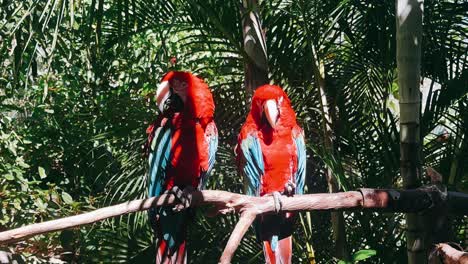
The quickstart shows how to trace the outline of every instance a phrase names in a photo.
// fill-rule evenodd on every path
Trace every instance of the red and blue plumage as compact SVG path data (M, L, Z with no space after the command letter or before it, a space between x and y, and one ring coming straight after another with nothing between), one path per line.
M213 119L214 115L214 103L212 95L206 83L201 79L187 72L169 72L163 78L157 92L157 103L162 113L154 123L147 129L149 150L149 177L148 191L149 197L156 196L176 186L182 189L189 187L202 190L214 164L218 141L217 129ZM187 263L186 244L186 226L192 215L189 211L174 212L172 208L164 207L149 211L150 220L155 230L157 238L157 252L156 263Z
M272 85L265 85L258 88L254 94L250 111L238 137L238 144L236 148L237 162L244 179L245 190L248 195L261 196L277 192L290 195L303 193L305 177L306 153L303 132L297 123L295 113L286 94L280 87ZM277 215L259 216L254 223L258 239L263 242L266 263L291 263L292 249L293 214L283 212Z

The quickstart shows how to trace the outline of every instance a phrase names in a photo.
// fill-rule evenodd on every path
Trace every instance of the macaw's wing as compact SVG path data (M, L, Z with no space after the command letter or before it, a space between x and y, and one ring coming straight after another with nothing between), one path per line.
M166 179L166 171L168 166L170 162L171 142L171 136L172 132L170 127L165 126L155 128L150 142L149 157L148 195L150 197L160 195L164 191L163 186Z
M244 188L247 195L258 196L260 195L260 186L261 178L264 173L264 165L263 156L259 140L256 136L252 135L248 135L245 139L240 140L238 147L238 155L240 170L243 175L244 181Z
M296 134L294 138L293 138L296 146L297 154L297 170L294 176L295 178L296 190L296 194L303 194L304 187L306 174L306 149L304 137L302 130L300 132Z
M179 212L174 212L171 208L163 207L151 208L148 213L151 224L155 230L158 238L157 247L157 251L158 257L167 260L168 255L178 256L185 252L185 235L186 231L184 227L187 225L187 220L189 216L187 211ZM166 190L165 185L167 178L166 172L170 164L170 159L172 143L172 128L168 126L160 126L154 128L150 137L148 191L148 196L151 197L160 195ZM173 253L177 251L177 255Z
M205 142L207 143L208 149L208 166L206 171L202 170L200 178L199 189L202 190L204 189L207 181L210 175L215 163L215 158L218 146L218 132L215 124L213 120L212 122L209 123L205 129Z

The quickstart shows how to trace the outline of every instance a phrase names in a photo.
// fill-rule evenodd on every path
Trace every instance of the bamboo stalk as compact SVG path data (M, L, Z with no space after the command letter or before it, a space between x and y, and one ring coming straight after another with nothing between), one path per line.
M400 170L403 181L404 188L414 188L420 186L421 174L420 119L420 110L421 106L419 85L420 78L421 42L422 32L423 0L397 0L396 4L397 42L397 59L398 79L400 99L399 103L400 107ZM413 264L427 263L429 239L425 230L424 218L420 215L412 214L407 214L406 219L407 229L406 233L407 241L408 263Z
M318 92L320 99L320 108L322 115L322 127L324 138L324 143L325 147L329 153L335 153L333 138L333 128L332 130L333 121L330 112L329 104L327 96L325 81L325 67L323 63L320 59L314 47L311 42L311 47L313 63L313 72L317 85ZM335 246L335 257L344 260L350 260L350 256L347 247L345 222L344 217L342 212L331 212L331 221ZM339 186L336 178L331 168L327 166L326 175L329 193L335 193L339 191Z

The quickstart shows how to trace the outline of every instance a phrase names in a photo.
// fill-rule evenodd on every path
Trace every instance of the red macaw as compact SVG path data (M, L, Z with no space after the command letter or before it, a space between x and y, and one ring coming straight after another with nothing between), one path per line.
M306 150L303 132L296 121L296 115L286 94L280 87L272 85L263 85L256 90L253 97L250 111L238 137L238 143L236 147L237 163L244 180L245 191L248 195L259 196L268 195L276 192L290 195L303 193L305 177L306 157ZM294 219L291 213L280 212L276 215L267 215L258 217L254 223L258 239L263 242L263 246L266 263L291 263L292 251L292 235Z
M160 116L147 130L149 138L148 142L149 152L149 197L156 196L175 187L182 189L187 188L194 188L203 189L214 164L218 141L217 129L213 119L215 106L212 95L206 83L201 79L187 72L169 72L163 78L156 92L156 102L161 112ZM157 250L156 263L174 264L187 262L186 243L186 229L187 223L193 215L187 211L177 212L167 206L149 211L149 218L155 230L157 239Z

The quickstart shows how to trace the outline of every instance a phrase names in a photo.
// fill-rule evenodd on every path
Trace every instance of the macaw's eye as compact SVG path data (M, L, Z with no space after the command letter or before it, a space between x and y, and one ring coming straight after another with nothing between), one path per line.
M188 83L182 80L178 80L176 79L172 81L171 86L172 89L174 94L176 94L185 102L187 96L188 84Z
M281 97L277 100L278 106L281 106L284 99L285 98Z
M263 106L263 101L262 103L259 99L257 102L256 100L256 104L258 108L262 108Z

